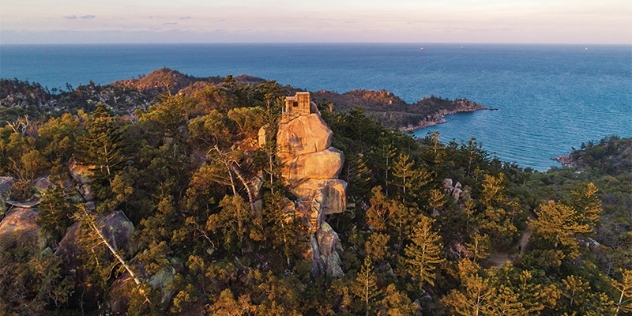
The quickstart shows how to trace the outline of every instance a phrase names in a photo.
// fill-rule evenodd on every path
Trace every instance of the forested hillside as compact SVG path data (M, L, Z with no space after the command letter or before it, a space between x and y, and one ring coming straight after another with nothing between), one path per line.
M91 84L59 93L47 91L36 84L4 79L0 114L7 123L0 130L0 220L0 314L15 315L555 315L632 315L632 140L614 137L586 145L570 154L577 165L540 173L495 159L474 139L464 143L441 143L436 132L421 139L382 126L358 108L339 111L331 100L317 104L321 116L333 132L332 145L344 153L345 160L339 178L347 182L345 212L324 216L339 240L342 276L314 273L309 247L309 219L287 206L301 203L281 179L274 135L262 145L260 129L273 130L279 123L285 96L293 95L296 89L250 77L196 79L185 75L173 77L165 75L102 86ZM253 189L263 198L256 206Z

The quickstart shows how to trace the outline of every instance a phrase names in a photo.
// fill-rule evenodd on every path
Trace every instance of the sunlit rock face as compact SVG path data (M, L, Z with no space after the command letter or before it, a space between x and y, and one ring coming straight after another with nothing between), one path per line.
M343 275L340 259L341 248L338 242L338 235L325 220L325 215L341 213L346 209L346 182L338 178L344 164L344 156L343 152L331 146L333 133L322 118L314 103L310 102L308 93L303 92L286 99L286 104L276 137L277 155L282 164L281 176L284 183L297 198L295 210L299 216L303 216L308 225L311 234L310 253L313 263L312 273L339 277ZM265 131L260 131L260 146L265 140Z
M4 251L13 247L29 247L27 248L36 247L42 249L45 245L45 240L42 234L41 226L37 222L39 214L39 210L34 208L16 208L11 211L4 217L0 223L0 251Z

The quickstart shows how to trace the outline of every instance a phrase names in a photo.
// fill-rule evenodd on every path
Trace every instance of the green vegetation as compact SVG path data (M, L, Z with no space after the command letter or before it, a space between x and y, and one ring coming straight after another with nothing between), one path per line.
M326 102L318 104L323 118L333 131L333 146L345 152L346 160L340 178L348 182L346 212L326 216L342 243L342 278L313 274L307 220L286 211L287 198L294 198L281 183L273 144L259 147L257 139L261 126L276 126L283 98L294 90L274 82L232 77L199 79L163 70L139 79L106 86L87 85L57 94L44 93L39 85L8 80L0 82L3 100L20 91L25 103L4 105L2 116L15 107L10 123L0 128L0 174L16 178L12 191L18 199L40 197L38 222L45 237L42 245L0 242L0 314L100 315L115 312L137 315L203 314L242 315L626 315L632 311L632 139L609 138L582 146L570 154L577 166L552 169L544 174L493 159L476 141L442 144L436 133L417 140L404 133L386 128L358 108L342 111ZM136 228L128 246L117 248L112 239L100 232L100 216L120 209ZM73 268L59 258L62 237L72 230L82 246ZM69 174L68 165L81 164L91 176L90 191ZM29 191L28 186L46 175L54 185L42 193ZM262 202L255 201L251 179L262 177ZM64 111L40 106L48 99L64 105ZM78 229L68 228L76 222L82 223ZM32 111L26 123L24 111ZM103 98L94 103L95 92Z

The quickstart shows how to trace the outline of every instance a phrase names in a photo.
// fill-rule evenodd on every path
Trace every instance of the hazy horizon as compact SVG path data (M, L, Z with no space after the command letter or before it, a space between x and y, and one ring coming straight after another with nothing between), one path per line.
M185 0L174 2L163 0L129 2L121 0L104 0L97 2L67 0L59 3L43 0L4 0L0 17L0 44L154 44L261 43L431 43L454 44L571 44L586 45L603 44L632 45L632 2L621 0L605 0L598 3L589 1L539 0L520 1L480 0L419 1L413 0L365 0L294 2L279 0L260 1L246 0L216 0L211 3L200 0Z

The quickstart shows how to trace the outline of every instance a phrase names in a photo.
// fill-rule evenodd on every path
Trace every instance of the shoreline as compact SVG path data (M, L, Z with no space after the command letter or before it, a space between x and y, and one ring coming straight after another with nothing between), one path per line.
M443 124L448 122L445 116L454 114L465 113L480 111L485 110L490 111L494 111L499 110L491 107L487 107L480 105L481 108L472 109L468 109L448 111L441 111L433 116L432 118L422 120L415 125L410 125L403 127L399 128L400 131L407 132L411 132L438 125Z

